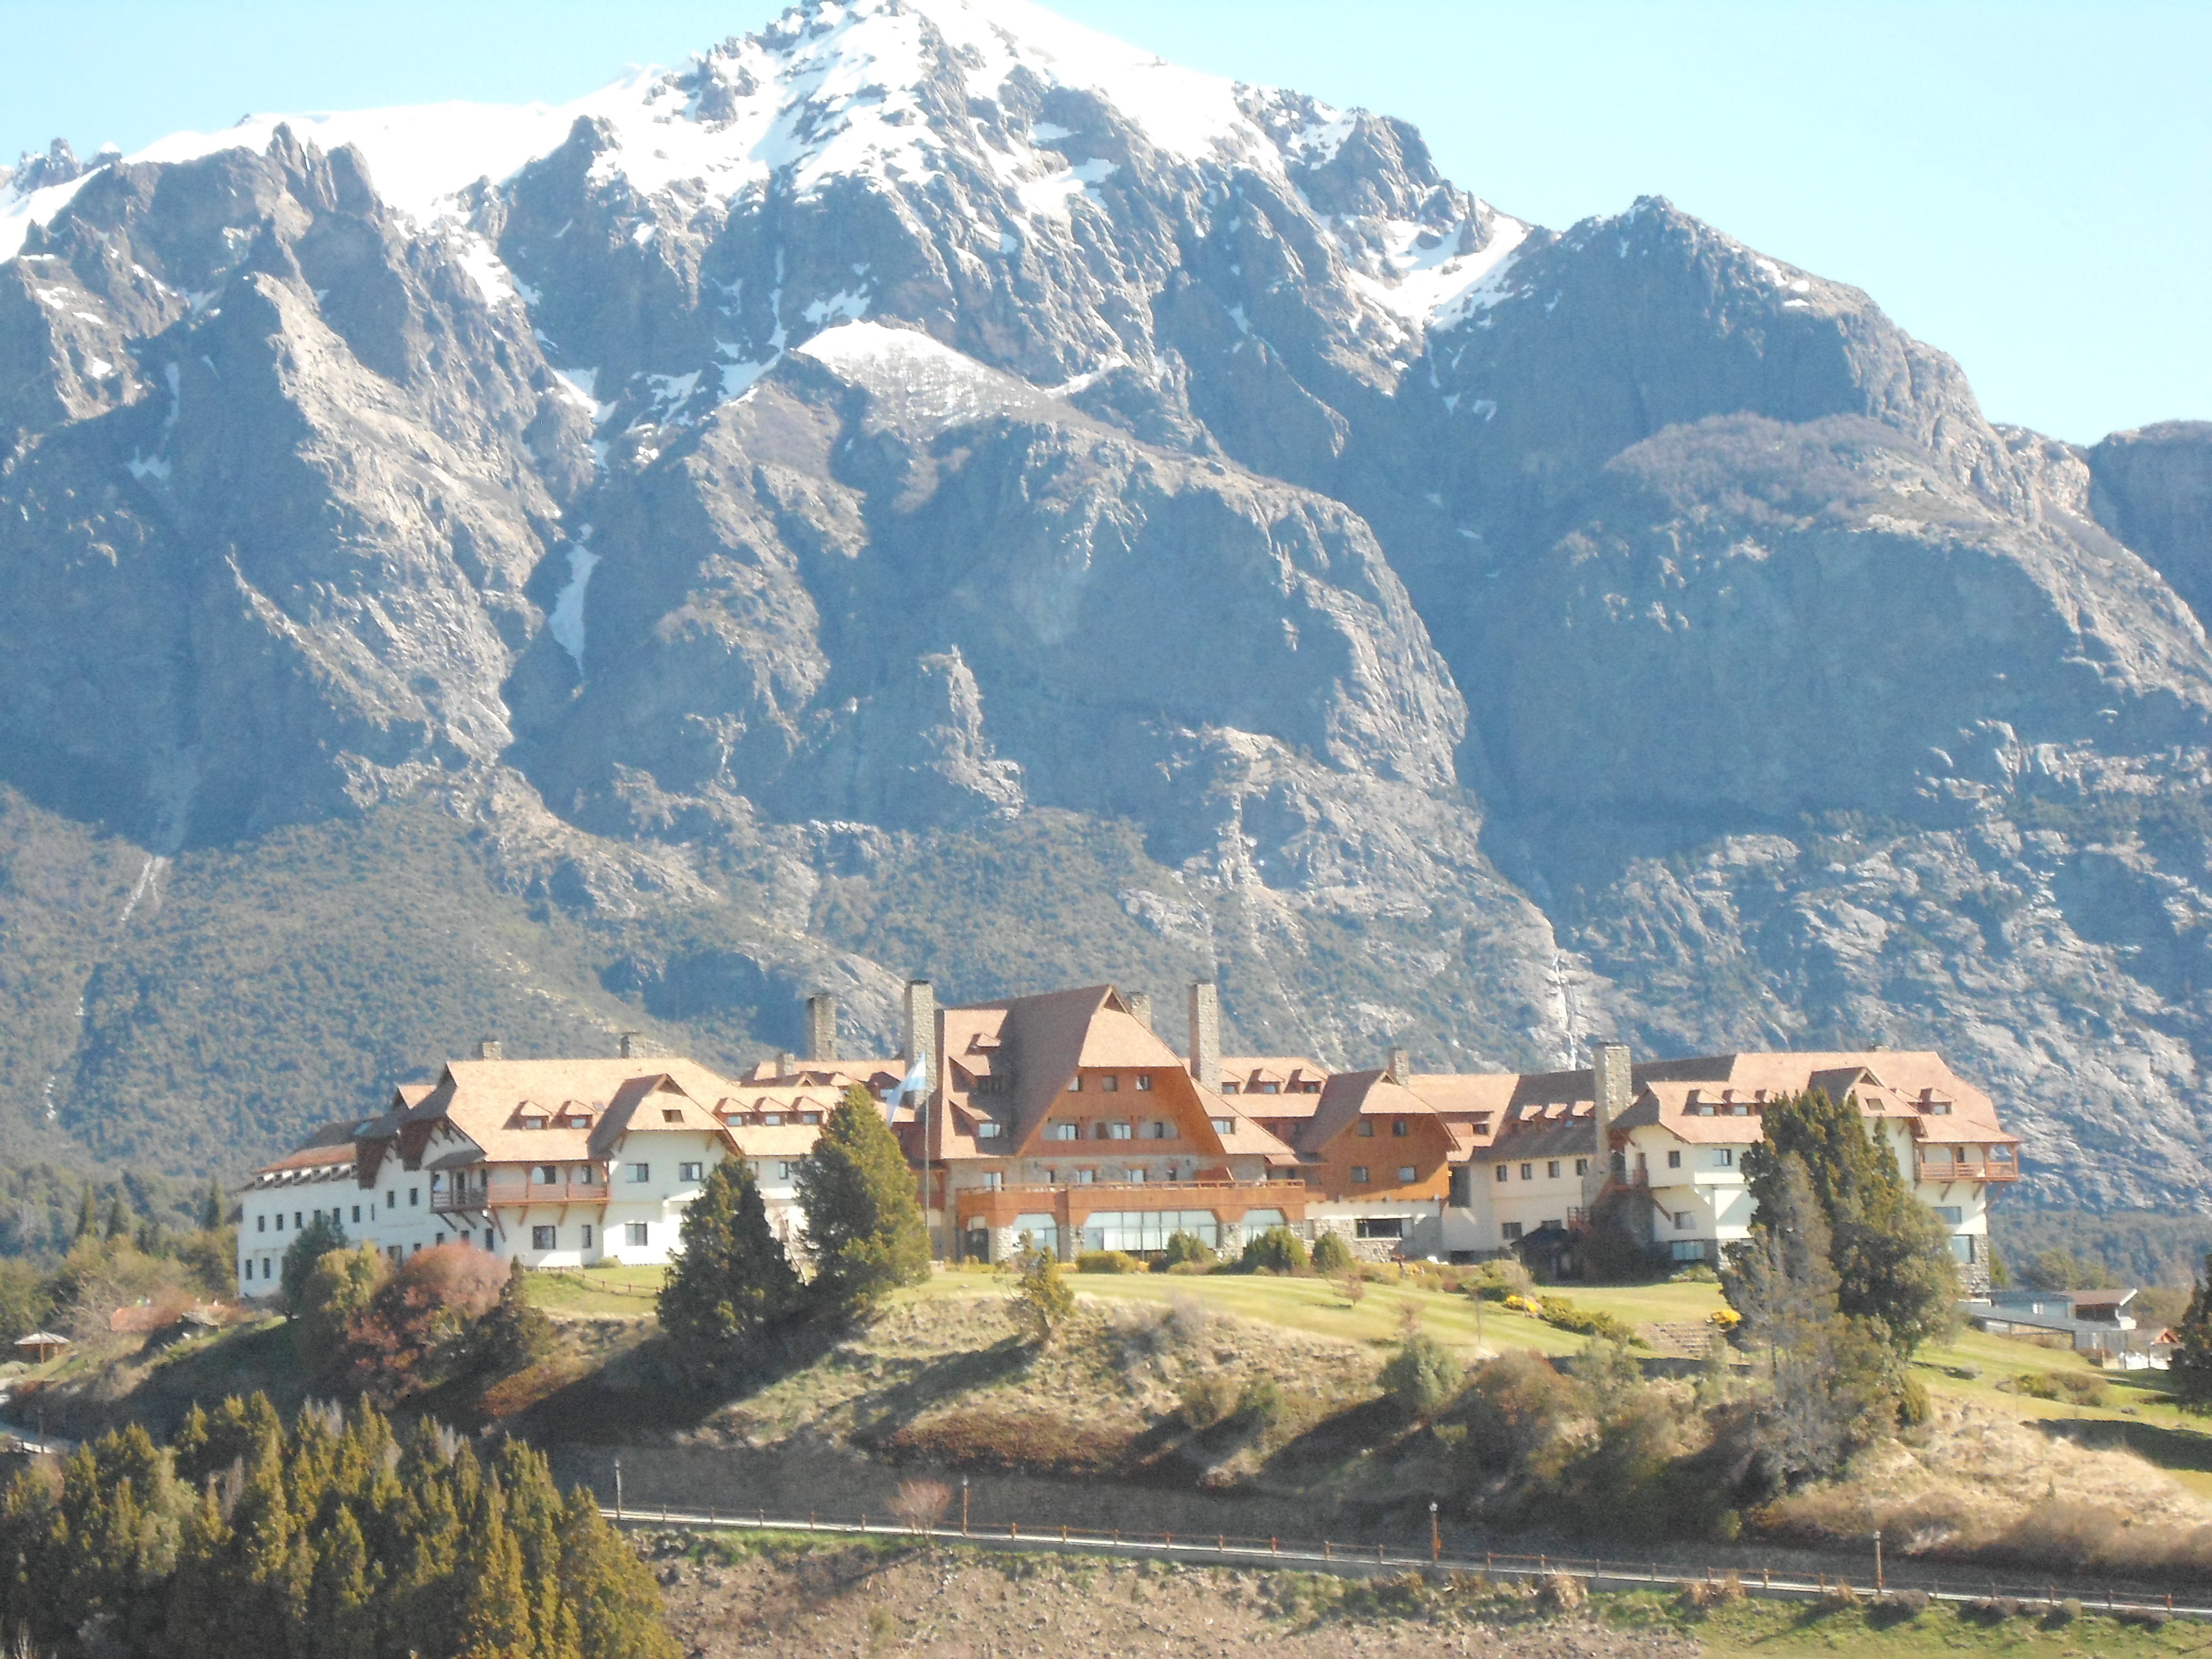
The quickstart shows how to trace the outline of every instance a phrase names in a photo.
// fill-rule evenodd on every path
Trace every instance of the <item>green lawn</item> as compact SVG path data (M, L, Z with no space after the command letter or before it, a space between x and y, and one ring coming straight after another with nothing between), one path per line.
M2209 1643L2205 1626L2183 1619L2158 1630L2092 1613L2068 1621L2046 1618L2038 1607L2008 1619L1984 1619L1947 1606L1933 1607L1901 1621L1866 1607L1826 1611L1803 1602L1754 1600L1685 1618L1675 1599L1645 1593L1600 1598L1601 1618L1614 1629L1680 1630L1696 1638L1703 1654L1717 1659L1751 1659L1754 1656L1861 1655L1874 1659L1906 1659L1923 1655L1986 1654L2008 1659L2079 1659L2092 1653L2100 1659L2150 1659L2151 1656L2203 1651Z
M595 1267L586 1270L559 1269L534 1271L527 1276L532 1304L553 1314L592 1314L641 1316L653 1314L665 1269L658 1266Z

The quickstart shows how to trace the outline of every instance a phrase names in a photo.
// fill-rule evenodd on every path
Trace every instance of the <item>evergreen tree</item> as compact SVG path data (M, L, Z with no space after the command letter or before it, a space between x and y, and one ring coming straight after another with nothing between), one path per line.
M788 1321L800 1307L802 1289L799 1277L769 1224L757 1180L746 1159L728 1156L714 1165L698 1197L687 1207L681 1225L682 1249L657 1300L659 1322L685 1369L710 1376L743 1361L748 1346Z
M2207 1252L2204 1277L2196 1279L2189 1307L2174 1329L2178 1343L2169 1362L2168 1383L2172 1393L2186 1409L2198 1413L2212 1413L2212 1252Z
M219 1180L211 1178L203 1201L200 1224L203 1231L214 1231L221 1228L227 1211L226 1195Z
M1012 1270L1018 1277L1014 1293L1017 1318L1026 1324L1040 1346L1048 1345L1075 1311L1075 1294L1057 1272L1052 1254L1030 1243L1024 1232L1019 1251L1001 1271Z
M1954 1325L1960 1285L1946 1231L1904 1179L1889 1149L1869 1134L1855 1097L1838 1103L1816 1090L1769 1103L1764 1116L1764 1140L1747 1150L1742 1163L1753 1195L1760 1207L1772 1203L1780 1188L1782 1166L1792 1156L1799 1160L1831 1238L1843 1315L1862 1322L1901 1364L1926 1340Z
M928 1241L916 1194L915 1177L881 1111L865 1090L855 1085L830 1114L814 1152L801 1167L796 1185L817 1272L810 1289L817 1309L836 1316L856 1312L898 1286L922 1282L930 1272Z
M1753 1449L1771 1487L1834 1470L1852 1449L1880 1432L1888 1395L1883 1386L1883 1356L1875 1339L1840 1310L1841 1286L1826 1222L1802 1158L1786 1152L1765 1171L1765 1189L1747 1240L1729 1246L1722 1274L1723 1292L1741 1319L1738 1337L1756 1359L1764 1359L1767 1389L1758 1414Z
M561 1570L564 1603L574 1608L581 1659L675 1659L678 1650L664 1622L659 1589L642 1561L601 1515L592 1494L580 1485L568 1496L562 1521Z
M75 1237L79 1241L97 1236L98 1227L96 1199L92 1184L88 1181L84 1186Z
M347 1249L348 1242L343 1228L335 1217L319 1215L295 1233L281 1261L280 1285L288 1314L296 1314L301 1308L309 1276L325 1254Z
M131 1232L131 1216L122 1191L119 1188L112 1194L106 1229L106 1237L110 1242L128 1238Z
M538 1362L551 1350L555 1335L550 1317L529 1302L526 1270L518 1259L512 1263L495 1305L480 1322L477 1334L477 1348L480 1363L491 1371L503 1375L518 1371Z

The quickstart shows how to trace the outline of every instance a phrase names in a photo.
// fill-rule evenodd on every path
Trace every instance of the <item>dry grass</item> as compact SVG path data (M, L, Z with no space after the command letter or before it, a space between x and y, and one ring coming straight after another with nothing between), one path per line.
M1862 1540L1878 1528L1897 1556L2075 1569L2091 1566L2127 1571L2198 1572L2212 1567L2212 1505L2134 1452L2081 1444L2072 1437L1976 1404L1946 1404L1923 1434L1872 1449L1840 1480L1814 1486L1766 1506L1753 1519L1777 1536L1821 1543Z

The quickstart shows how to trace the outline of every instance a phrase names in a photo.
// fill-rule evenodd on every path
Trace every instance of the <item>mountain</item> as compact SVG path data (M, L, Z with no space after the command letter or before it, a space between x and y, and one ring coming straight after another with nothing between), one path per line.
M799 996L839 988L854 1048L895 1046L897 984L923 972L956 998L1109 977L1161 990L1213 973L1240 1044L1354 1063L1397 1042L1437 1069L1551 1064L1600 1030L1656 1054L1754 1044L1935 1046L2006 1103L2045 1203L2212 1206L2195 1078L2211 1046L2211 733L2212 428L2152 427L2084 451L1984 418L1962 371L1852 289L1762 256L1657 198L1556 232L1517 221L1446 179L1405 122L1187 72L1010 0L820 0L668 72L641 72L575 104L262 117L82 165L60 143L0 188L0 610L1 1145L229 1169L308 1123L358 1109L485 1029L520 1047L594 1047L624 1028L729 1065L794 1039Z

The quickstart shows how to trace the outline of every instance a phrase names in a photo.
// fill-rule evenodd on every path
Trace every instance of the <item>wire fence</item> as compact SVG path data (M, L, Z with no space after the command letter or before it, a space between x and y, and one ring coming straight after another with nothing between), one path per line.
M1062 1523L923 1524L884 1517L772 1516L764 1512L653 1505L601 1506L602 1516L619 1525L889 1538L1006 1549L1103 1553L1188 1563L1267 1566L1369 1577L1394 1571L1537 1579L1564 1574L1581 1579L1593 1590L1723 1585L1732 1579L1746 1595L1843 1604L1872 1598L1892 1602L1913 1598L1998 1613L2049 1611L2070 1600L2087 1609L2125 1616L2160 1615L2212 1621L2212 1601L2178 1601L2172 1593L2051 1577L2031 1583L2011 1582L1961 1569L1952 1575L1893 1572L1870 1564L1869 1577L1856 1581L1827 1573L1706 1566L1699 1571L1650 1559L1447 1549L1438 1535L1424 1549L1377 1542L1084 1529Z

